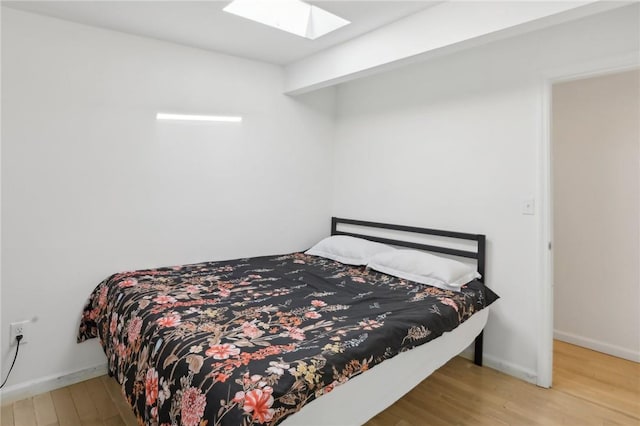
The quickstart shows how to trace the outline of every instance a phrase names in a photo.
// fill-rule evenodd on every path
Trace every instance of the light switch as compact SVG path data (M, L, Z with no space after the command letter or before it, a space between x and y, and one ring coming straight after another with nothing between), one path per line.
M522 200L522 214L525 215L534 215L535 213L535 201L533 197L529 197Z

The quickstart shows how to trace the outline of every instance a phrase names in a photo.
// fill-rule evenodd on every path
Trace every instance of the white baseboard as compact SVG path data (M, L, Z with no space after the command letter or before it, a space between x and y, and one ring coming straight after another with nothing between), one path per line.
M485 353L483 356L483 365L527 382L537 385L537 374L533 371L500 359ZM471 346L464 351L459 355L467 359L473 360L473 346Z
M640 352L596 340L570 333L560 331L554 329L554 338L558 340L573 344L621 358L636 362L640 362Z
M62 373L45 377L8 387L0 391L0 399L2 406L13 402L47 392L96 377L107 374L107 363L77 371Z

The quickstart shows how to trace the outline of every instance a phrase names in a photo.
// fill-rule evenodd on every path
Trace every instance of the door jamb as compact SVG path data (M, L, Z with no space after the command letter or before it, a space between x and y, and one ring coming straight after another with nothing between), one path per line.
M632 54L609 57L597 61L573 65L565 68L550 70L544 73L542 79L542 140L539 152L540 158L540 186L541 190L540 229L539 248L540 252L542 284L540 306L540 326L537 363L537 385L548 389L552 384L553 358L553 257L552 245L553 239L552 144L552 90L553 84L614 73L622 72L640 67L640 52Z

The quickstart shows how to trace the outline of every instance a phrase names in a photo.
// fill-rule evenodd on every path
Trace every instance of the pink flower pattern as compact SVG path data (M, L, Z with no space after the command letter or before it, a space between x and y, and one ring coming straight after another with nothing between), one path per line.
M101 307L105 305L106 305L108 292L108 288L107 287L103 287L100 292L98 299L98 305Z
M122 288L126 288L135 286L138 282L137 279L133 278L125 278L127 279L123 279L119 284L119 287Z
M456 302L455 302L450 298L440 298L441 303L442 303L451 307L457 312L458 312L458 306Z
M232 401L236 403L240 403L244 401L245 396L245 392L241 391L237 391Z
M174 297L166 295L158 295L154 300L154 302L160 304L173 303L177 300Z
M365 330L373 330L373 329L381 327L383 324L379 322L376 320L370 320L366 319L361 321L360 320L359 325Z
M258 328L255 324L247 322L244 322L242 326L242 333L247 337L251 339L257 338L263 335L264 333L263 331Z
M146 374L145 387L146 405L150 406L154 405L158 397L158 375L157 371L153 368L149 368Z
M116 333L117 329L118 318L118 314L117 313L113 313L111 318L109 330L112 335Z
M317 319L321 317L322 315L314 311L310 311L305 313L305 317L311 319Z
M288 329L288 334L292 339L301 341L305 339L304 329L303 331L302 329L295 327Z
M130 320L128 327L128 340L129 344L134 344L139 337L143 321L140 317L136 316Z
M261 389L255 389L246 393L243 408L246 413L252 413L254 421L261 423L269 422L273 417L275 411L271 407L274 401L272 394L272 388L267 386Z
M184 426L197 426L199 425L205 410L206 404L206 397L199 388L189 387L183 391L181 405L181 424Z
M211 346L204 354L215 359L222 360L229 358L231 356L235 356L239 354L240 350L235 345L227 343L219 344Z
M174 327L181 323L181 317L178 313L172 312L157 320L157 323L162 327Z

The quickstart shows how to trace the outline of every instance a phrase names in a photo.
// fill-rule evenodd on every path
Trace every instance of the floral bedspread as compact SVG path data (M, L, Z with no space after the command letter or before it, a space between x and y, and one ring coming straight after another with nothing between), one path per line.
M99 337L108 359L109 372L117 379L141 424L197 426L267 424L277 424L309 402L386 359L437 337L454 328L493 301L495 295L475 280L456 293L396 278L370 270L300 253L286 255L203 263L114 274L97 285L84 309L77 341Z

